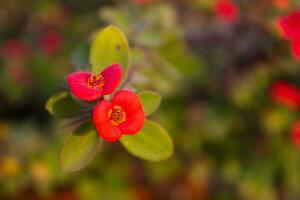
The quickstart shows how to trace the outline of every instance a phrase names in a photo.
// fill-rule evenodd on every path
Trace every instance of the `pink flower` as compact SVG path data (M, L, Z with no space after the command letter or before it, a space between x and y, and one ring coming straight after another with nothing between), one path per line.
M86 72L76 72L69 74L67 78L67 82L73 95L82 100L91 101L95 100L99 98L103 95L111 94L116 88L120 82L123 74L123 70L119 64L113 64L105 68L100 74L94 74Z
M231 22L236 20L237 16L239 11L237 6L233 1L229 0L217 0L216 4L215 5L215 11L218 16L226 21L227 21Z

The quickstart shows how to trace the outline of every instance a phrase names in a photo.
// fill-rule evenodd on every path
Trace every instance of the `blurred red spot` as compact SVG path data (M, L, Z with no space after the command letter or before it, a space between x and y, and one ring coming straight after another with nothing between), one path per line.
M292 143L297 147L300 148L300 120L296 121L293 125L291 129L291 133L290 134L292 135L290 135Z
M297 37L299 37L300 33L300 13L299 11L295 11L290 14L281 18L278 20L279 26L284 37L285 37L288 39L293 39Z
M215 5L215 11L218 16L226 21L227 21L231 22L236 20L238 13L238 6L233 1L229 0L218 0L216 4Z
M281 81L279 81L277 82L272 84L271 89L271 95L272 99L276 102L284 105L292 109L295 109L299 107L300 99L300 92L297 87L289 83Z
M44 53L50 55L56 54L62 47L63 39L61 35L61 34L56 31L51 30L43 34L40 41L41 48Z
M17 65L13 67L10 67L9 69L9 73L14 81L21 86L28 86L26 85L30 84L32 78L28 67L25 65L19 64L21 65Z
M0 55L5 59L24 59L30 56L31 52L31 46L27 43L20 40L14 39L8 39L10 40L6 40L0 47Z
M295 59L299 61L300 61L300 11L295 11L290 14L291 15L285 16L283 17L278 20L278 24L281 34L287 39L291 42L291 47L292 53Z

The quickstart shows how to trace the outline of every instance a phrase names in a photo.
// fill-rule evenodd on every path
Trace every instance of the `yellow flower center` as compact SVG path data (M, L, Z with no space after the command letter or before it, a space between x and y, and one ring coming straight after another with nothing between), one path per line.
M126 121L126 114L124 110L119 106L114 106L109 112L109 117L112 123L116 126Z
M102 89L105 83L105 81L104 77L100 74L94 74L90 75L90 76L87 81L87 85L90 87L98 89Z

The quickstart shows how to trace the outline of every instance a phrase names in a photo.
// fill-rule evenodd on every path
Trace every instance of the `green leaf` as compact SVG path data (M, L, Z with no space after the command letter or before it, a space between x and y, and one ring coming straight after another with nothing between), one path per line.
M80 115L80 109L82 108L81 104L70 96L70 94L66 92L62 92L50 97L45 106L49 113L56 117L61 118L69 118L77 116L79 113Z
M129 46L126 38L124 34L121 30L114 26L109 26L98 33L95 38L91 46L90 55L90 62L92 66L92 73L98 73L110 64L119 63L122 67L126 76L127 72L130 59Z
M143 91L138 94L141 99L144 111L145 111L146 116L148 116L155 112L159 107L162 99L160 94L156 92L150 91Z
M96 154L99 147L100 138L99 137L96 130L91 122L87 122L82 125L73 133L70 136L66 141L63 148L61 155L61 166L64 171L68 172L72 172L77 171L85 167L92 159Z
M164 160L170 157L173 153L173 143L171 138L165 129L164 129L158 124L147 119L143 128L140 132L133 136L131 135L123 135L120 141L123 146L132 154L140 158L151 161L159 161Z

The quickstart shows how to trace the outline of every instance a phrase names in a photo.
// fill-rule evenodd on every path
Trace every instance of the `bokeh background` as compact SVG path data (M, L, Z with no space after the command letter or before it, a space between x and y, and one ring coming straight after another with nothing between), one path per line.
M217 0L87 0L83 1L75 0L0 0L0 194L0 199L69 200L150 200L154 199L171 200L208 199L233 200L274 200L279 199L300 200L300 118L299 114L300 91L300 64L290 50L290 43L281 35L277 20L300 7L298 0L242 0L230 1L231 6L220 9L216 8ZM135 70L130 85L138 90L151 89L162 93L163 101L160 110L150 117L167 128L174 141L176 151L170 159L157 163L148 162L133 157L118 143L104 143L100 152L88 167L76 173L65 173L60 169L59 157L62 145L68 133L62 129L64 123L50 116L45 109L45 103L49 97L65 88L65 77L68 73L88 66L89 44L94 33L109 24L117 25L127 36L132 50L132 66Z

